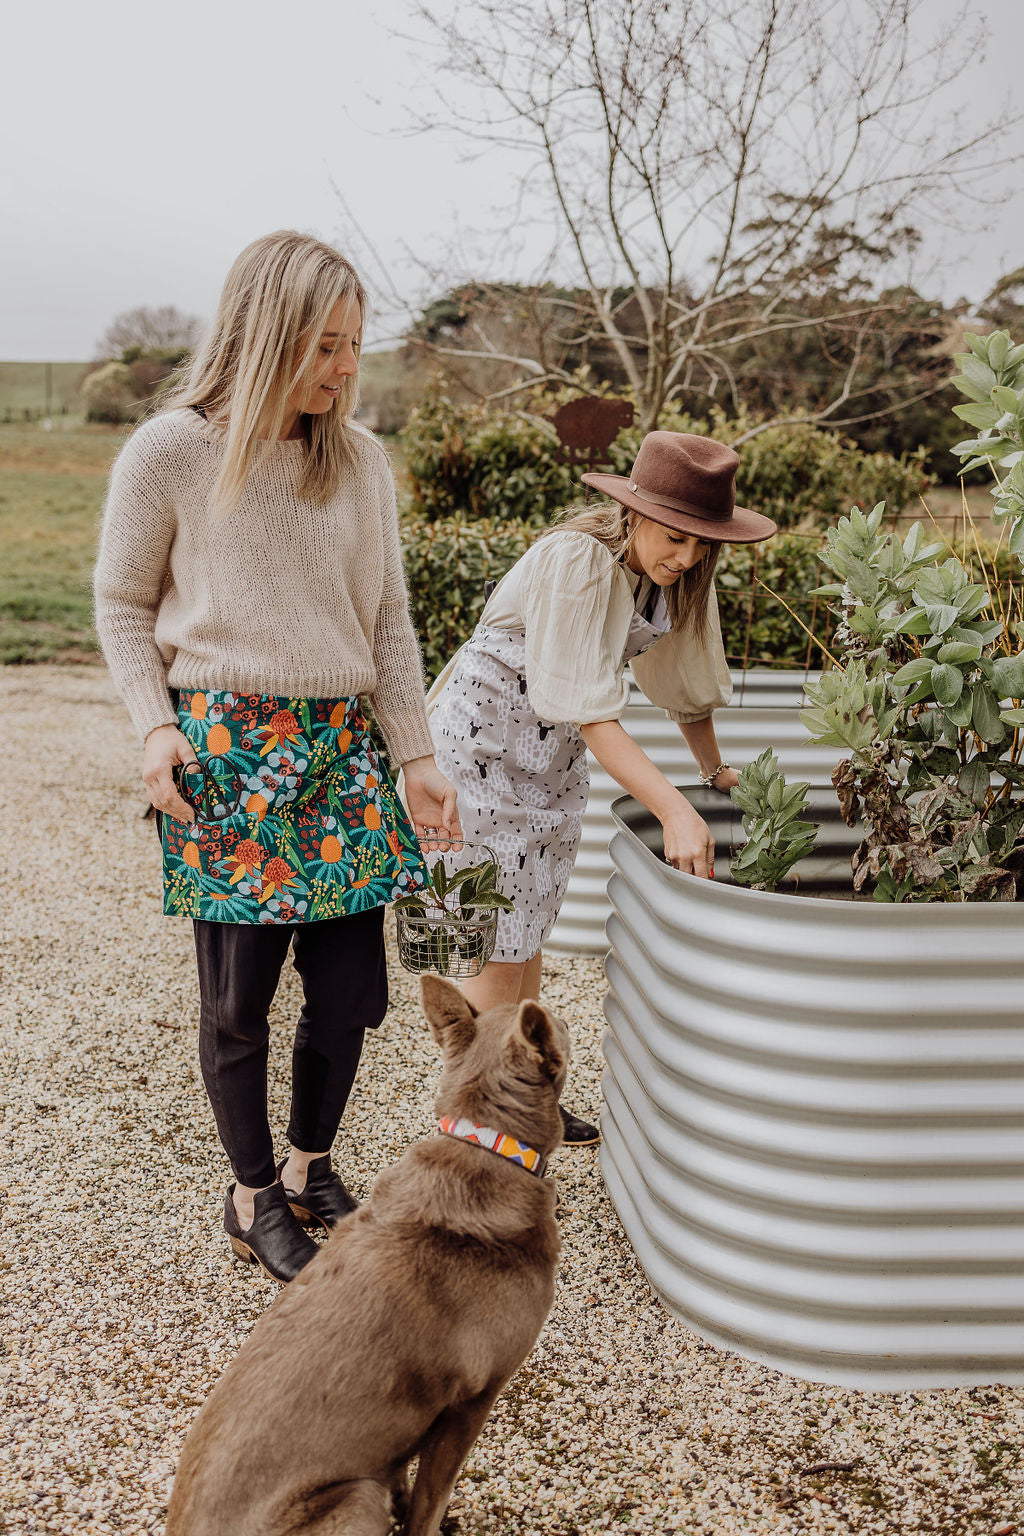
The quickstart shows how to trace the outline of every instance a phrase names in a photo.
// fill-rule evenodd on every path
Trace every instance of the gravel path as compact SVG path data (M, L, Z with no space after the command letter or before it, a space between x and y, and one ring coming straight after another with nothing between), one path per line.
M1 1183L4 1281L0 1335L4 1439L11 1453L0 1468L0 1530L6 1532L159 1533L181 1439L208 1390L277 1290L272 1282L232 1264L218 1221L227 1173L197 1072L196 1003L189 924L159 914L158 847L137 779L137 747L104 671L91 667L1 669L5 757L0 785L4 903L0 1104L6 1155ZM593 1151L558 1156L565 1243L557 1302L536 1351L502 1398L472 1454L452 1504L450 1530L484 1536L596 1532L934 1532L944 1536L1004 1536L1024 1532L1024 1389L1000 1388L876 1395L805 1384L706 1345L666 1315L646 1283L606 1196ZM415 980L392 965L393 1009L368 1048L347 1118L339 1164L358 1196L410 1141L430 1132L437 1057L415 999ZM548 999L575 1023L576 1065L569 1103L583 1114L598 1111L602 976L598 961L553 961ZM284 1126L288 1039L298 988L290 974L277 1000L272 1064L274 1116Z

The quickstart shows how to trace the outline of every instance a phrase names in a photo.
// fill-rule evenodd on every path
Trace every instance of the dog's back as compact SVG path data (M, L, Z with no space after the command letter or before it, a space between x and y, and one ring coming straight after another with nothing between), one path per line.
M287 1532L386 1532L390 1490L401 1486L410 1457L421 1456L408 1530L435 1531L459 1467L502 1387L530 1352L552 1303L559 1243L551 1185L468 1142L442 1136L417 1144L377 1180L370 1202L342 1222L322 1252L278 1298L207 1400L186 1442L172 1499L166 1536L283 1536ZM423 987L428 1016L445 1052L445 1071L437 1101L442 1113L494 1117L493 1092L527 1099L512 1134L530 1132L544 1153L558 1142L557 1097L568 1057L564 1027L529 1003L525 1032L518 1013L500 1029L487 1014L480 1029L457 990L433 978ZM532 1055L535 1081L523 1071Z

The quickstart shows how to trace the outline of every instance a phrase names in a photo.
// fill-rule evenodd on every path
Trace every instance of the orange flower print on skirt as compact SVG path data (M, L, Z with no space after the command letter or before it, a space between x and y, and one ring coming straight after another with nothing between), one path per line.
M184 691L179 695L178 725L196 751L202 770L185 775L183 791L199 814L191 826L164 815L162 822L164 913L239 924L293 924L323 920L381 906L423 886L427 878L415 835L360 712L358 699L299 699L205 690Z

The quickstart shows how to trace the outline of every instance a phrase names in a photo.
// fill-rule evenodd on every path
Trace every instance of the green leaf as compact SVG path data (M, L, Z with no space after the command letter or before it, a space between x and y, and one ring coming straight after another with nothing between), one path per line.
M447 895L456 890L464 887L467 883L471 885L478 880L480 872L478 868L472 867L465 867L448 876L446 889L443 894Z
M991 390L991 399L1000 411L1016 416L1024 403L1015 391L1005 386L997 385Z
M464 902L463 907L464 912L476 911L503 910L514 910L514 903L508 898L496 892L483 892Z
M997 378L993 367L976 356L964 355L964 361L962 367L963 374L979 387L987 389L991 391L997 383Z
M1005 368L1010 349L1010 338L1007 331L996 331L987 338L988 344L987 349L989 366L998 374Z
M914 602L923 607L933 606L947 602L951 588L948 581L937 567L927 567L918 571L912 594Z
M914 607L902 616L894 629L894 633L921 636L931 633L926 610L922 607Z
M958 626L956 630L950 632L950 639L966 638L970 635L975 636L984 645L989 645L1001 636L1004 630L1004 623L1000 620L973 620L967 625Z
M1016 727L1024 724L1024 709L1020 708L1013 708L1000 712L1000 718L1005 724Z
M978 334L964 332L964 338L972 353L987 364L989 356L989 338ZM957 354L955 359L959 365L966 359L967 354Z
M950 383L971 400L980 403L988 403L990 391L974 382L964 374L960 374L951 378ZM955 406L954 411L959 410Z
M938 776L945 776L959 773L961 765L958 755L949 748L935 747L922 754L921 760L931 774Z
M990 604L990 598L986 588L973 586L964 591L957 599L961 625L975 619Z
M931 688L937 701L946 708L956 703L963 691L964 681L962 673L955 667L947 664L936 664L931 671Z
M953 413L978 429L990 429L994 427L1001 414L996 407L989 404L976 403L965 405L953 406Z
M891 680L894 685L902 687L917 683L931 676L933 669L933 663L927 658L915 658L903 666L892 676Z
M947 720L951 726L953 735L960 729L966 729L970 727L972 714L972 697L970 689L964 689L960 697L953 705L946 707L945 714Z
M1016 843L1024 826L1024 807L1017 804L1002 819L1000 824L1003 834L1002 848L1007 851Z
M997 701L992 692L985 683L979 682L972 686L972 725L977 734L988 744L998 743L1005 735L1005 727L1001 720Z
M959 641L948 641L939 648L936 658L940 663L948 663L961 664L977 662L980 658L983 649L980 642L970 643Z
M1019 699L1024 698L1024 655L998 657L994 659L991 668L991 681L993 694L1000 699L1006 698Z
M443 860L437 860L430 873L431 885L433 890L439 899L443 899L448 890L448 882L446 869Z
M929 605L926 610L929 625L934 635L942 635L960 620L960 610L955 605L947 604L934 606Z
M905 696L902 702L904 708L909 708L923 701L932 699L933 697L929 672L929 677L913 687Z
M957 782L960 790L980 809L984 806L990 781L989 771L985 764L975 759L967 763L960 771Z

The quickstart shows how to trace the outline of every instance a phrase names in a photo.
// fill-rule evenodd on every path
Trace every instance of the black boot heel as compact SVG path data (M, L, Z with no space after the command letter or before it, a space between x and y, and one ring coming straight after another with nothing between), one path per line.
M229 1240L234 1257L238 1261L248 1266L257 1261L252 1251L239 1239L232 1236Z

